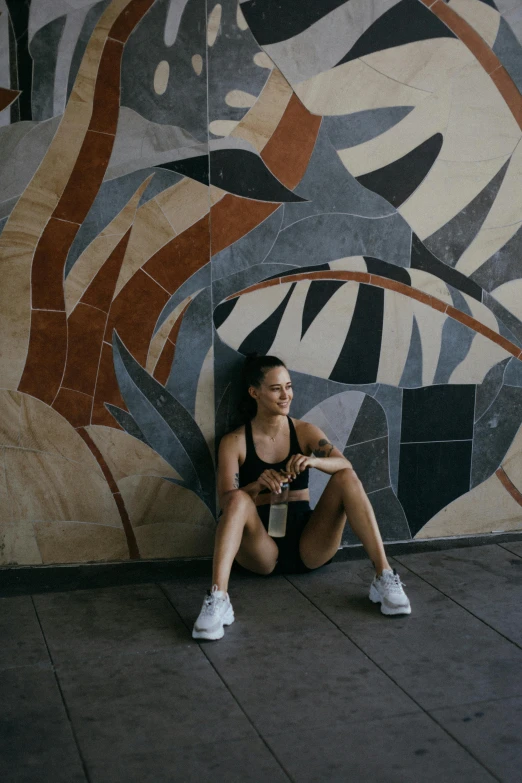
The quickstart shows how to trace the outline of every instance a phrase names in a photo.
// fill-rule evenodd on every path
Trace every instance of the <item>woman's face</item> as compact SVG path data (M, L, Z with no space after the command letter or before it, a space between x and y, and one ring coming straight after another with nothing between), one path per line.
M258 412L262 411L272 415L288 415L293 395L292 385L288 370L284 367L277 367L271 369L266 372L260 387L251 386L248 391L258 404Z

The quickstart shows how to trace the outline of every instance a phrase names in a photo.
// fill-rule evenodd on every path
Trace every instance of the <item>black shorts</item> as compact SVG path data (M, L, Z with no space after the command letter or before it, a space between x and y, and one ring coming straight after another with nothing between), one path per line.
M279 554L276 567L272 573L306 573L317 569L311 569L306 566L301 559L299 551L299 541L302 533L312 513L308 501L291 501L288 506L288 511L286 533L284 537L277 537L273 538L279 550ZM270 505L263 505L256 508L266 530L268 530L268 525L270 510ZM324 565L329 564L333 559L329 559Z

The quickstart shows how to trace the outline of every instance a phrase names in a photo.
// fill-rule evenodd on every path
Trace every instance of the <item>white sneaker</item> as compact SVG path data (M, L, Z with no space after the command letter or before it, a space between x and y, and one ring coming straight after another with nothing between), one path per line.
M398 574L395 570L385 569L380 577L376 576L373 580L370 588L369 597L372 602L381 604L381 612L386 615L411 614L411 608L410 603L403 589L403 585Z
M195 639L218 640L224 636L224 627L233 624L235 617L228 593L218 590L217 585L213 585L212 590L207 591L207 595L204 600L200 613L194 625L192 636Z

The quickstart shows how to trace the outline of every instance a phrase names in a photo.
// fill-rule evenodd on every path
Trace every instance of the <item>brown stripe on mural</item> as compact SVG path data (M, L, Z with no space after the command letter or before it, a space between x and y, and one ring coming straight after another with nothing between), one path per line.
M522 506L522 494L512 482L507 475L502 467L499 467L495 474L505 488L517 503Z

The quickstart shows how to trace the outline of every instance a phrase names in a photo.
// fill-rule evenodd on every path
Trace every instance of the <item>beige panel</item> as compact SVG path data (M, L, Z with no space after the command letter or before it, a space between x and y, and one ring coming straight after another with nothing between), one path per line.
M216 136L226 137L232 134L238 125L238 121L230 120L215 120L210 122L208 127L210 132Z
M368 172L385 166L401 158L436 133L445 131L451 104L451 84L447 84L438 92L429 96L423 101L399 123L386 132L364 143L338 151L338 155L351 174L356 177Z
M256 103L232 131L230 135L244 139L249 142L257 151L261 152L273 134L284 113L292 94L292 89L286 80L278 70L274 69L270 75Z
M146 444L133 437L124 431L104 426L92 425L85 428L102 454L115 480L117 481L128 476L136 474L181 479L180 475L158 454Z
M214 398L214 351L212 346L206 356L203 363L198 381L196 393L194 420L199 427L209 447L212 457L214 457L215 431Z
M277 356L283 359L283 355L287 358L291 356L294 361L298 358L300 351L303 312L306 299L311 281L305 280L297 283L293 293L285 309L272 345L268 351L272 355Z
M21 435L19 444L20 448L55 454L75 463L81 463L86 469L103 474L95 458L86 444L71 424L56 411L41 401L28 395L20 394L21 402ZM77 465L74 470L79 470Z
M522 493L522 427L520 427L509 449L506 454L502 463L503 468L508 477L518 490Z
M494 202L480 230L487 230L496 227L508 226L515 223L520 223L522 219L522 141L519 141L512 155L506 172Z
M325 378L329 377L337 361L350 326L359 290L359 284L353 281L349 281L338 289L311 324L300 343L298 353L295 357L291 354L285 357L289 365L292 369Z
M7 482L5 464L5 448L0 448L0 523L11 523L13 520L13 510L7 486Z
M129 558L129 552L124 530L100 524L92 524L87 522L67 521L41 521L34 523L34 530L43 563L70 563L112 561L121 561Z
M111 25L131 0L113 0L101 17L89 41L68 103L57 131L36 173L15 206L0 237L0 291L2 291L0 332L5 336L5 347L0 354L0 376L4 385L13 388L17 388L24 368L30 328L30 300L28 294L30 283L30 270L36 245L68 181L82 145L91 116L95 82L102 50ZM16 258L18 265L12 263Z
M225 103L229 106L239 108L251 108L255 103L258 98L254 95L241 90L230 90L225 97Z
M470 24L489 46L493 47L498 32L500 21L500 15L498 11L480 0L450 0L448 4L457 13Z
M165 216L156 199L151 199L138 209L136 213L124 259L115 289L114 299L124 286L151 256L177 235L175 231Z
M209 212L209 189L207 185L188 178L185 178L171 187L161 192L155 199L176 233L179 234L195 223Z
M487 372L497 363L507 358L512 358L512 355L498 345L479 333L477 333L474 338L469 351L464 360L458 365L450 376L449 383L470 383L477 384L482 383Z
M6 449L6 469L8 490L12 499L14 517L18 520L44 521L71 520L90 522L98 522L117 527L121 527L121 520L116 504L105 479L98 473L82 468L57 455L14 449Z
M411 196L398 208L398 212L402 215L422 241L446 223L468 205L492 179L506 161L508 156L486 160L456 162L444 160L439 157L425 178Z
M451 503L439 512L415 535L415 539L427 539L451 536L460 536L522 529L522 508L509 494L496 476L494 474L484 482Z
M329 265L332 270L342 270L367 272L367 266L363 256L353 256L342 258L329 262Z
M495 289L491 292L492 296L519 319L522 319L522 279L515 279L507 282Z
M32 523L28 521L22 522L5 522L0 519L0 566L15 565L35 565L42 564L42 559L35 536Z
M106 227L85 249L78 258L66 279L64 283L64 290L66 310L68 317L79 300L120 240L131 226L134 220L140 199L154 175L151 175L142 183L124 207Z
M522 221L511 225L496 227L488 229L481 229L457 262L456 269L466 275L469 276L507 243L522 226ZM521 200L515 198L513 200L518 202Z
M162 523L171 523L181 520L186 524L202 526L214 530L214 519L206 506L192 491L158 477L137 475L124 478L117 482L134 528Z
M461 292L469 307L472 317L480 322L495 332L499 334L499 328L498 323L494 314L488 307L469 295Z
M218 330L219 337L231 347L237 350L246 336L257 326L263 322L277 307L287 294L291 283L270 286L241 296L231 313Z
M21 395L17 392L1 389L0 392L0 446L18 446L19 442L21 427L20 423L21 411Z
M438 91L441 85L450 79L466 65L474 61L473 53L458 39L446 38L436 38L428 40L417 41L372 53L361 58L362 62L370 66L380 73L405 85L430 92Z
M427 97L428 92L404 85L376 71L359 59L341 65L294 86L295 92L310 112L326 116L348 114L369 109L398 105L415 106Z
M441 349L442 334L443 326L448 316L418 301L414 300L413 305L413 311L416 318L420 334L422 350L422 386L432 385L438 363Z
M376 381L397 386L401 378L408 355L411 339L413 319L413 299L390 290L385 290L384 295L383 329L378 371Z
M222 7L221 4L215 4L208 16L207 31L207 43L209 47L213 46L220 31L220 27L222 11Z
M423 270L409 268L408 273L410 276L413 288L426 293L448 304L453 306L453 300L446 284L439 278Z
M201 289L184 299L170 314L166 319L153 337L150 343L145 367L149 374L153 374L166 342L170 333L180 314L191 299L195 298Z
M205 557L212 556L214 545L214 533L209 527L189 524L182 521L151 524L137 528L135 533L140 553L142 558Z

